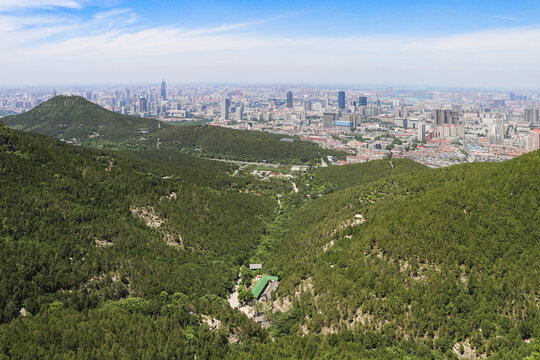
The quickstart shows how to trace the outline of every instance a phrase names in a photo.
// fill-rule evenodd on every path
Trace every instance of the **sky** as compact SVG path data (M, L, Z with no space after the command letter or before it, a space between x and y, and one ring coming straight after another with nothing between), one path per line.
M159 0L0 0L0 87L64 85L68 86L142 84L159 83L163 77L171 84L236 84L327 85L359 87L376 86L458 88L540 89L540 1L458 0L299 1L295 0L254 1Z

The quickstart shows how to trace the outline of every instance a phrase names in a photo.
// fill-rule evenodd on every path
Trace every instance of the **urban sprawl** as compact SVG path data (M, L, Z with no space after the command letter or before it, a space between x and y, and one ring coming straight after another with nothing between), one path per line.
M79 95L109 110L124 114L145 117L152 117L163 121L205 123L239 129L284 134L283 141L293 141L297 138L317 143L322 147L345 151L349 154L344 162L322 158L323 167L330 163L342 164L362 162L384 158L410 158L431 167L439 167L460 163L479 161L503 161L540 148L540 92L403 90L395 89L325 89L302 87L244 87L238 86L168 87L164 81L159 85L147 87L72 89L0 89L0 116L27 111L56 95Z

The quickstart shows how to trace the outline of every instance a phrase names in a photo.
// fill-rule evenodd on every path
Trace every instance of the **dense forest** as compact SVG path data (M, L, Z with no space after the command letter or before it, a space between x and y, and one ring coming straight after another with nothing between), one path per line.
M427 169L424 165L417 163L409 159L385 159L377 161L371 161L366 163L352 164L345 166L337 166L316 168L312 170L312 174L311 178L313 183L328 187L334 190L347 188L357 185L363 184L380 179L387 176Z
M177 149L200 146L202 139L218 136L212 133L193 135L194 129L179 132L171 144L161 149L127 148L117 151L75 146L44 136L6 128L0 123L0 352L0 359L117 359L121 358L172 359L540 359L539 271L540 267L540 151L503 163L477 163L432 170L406 159L388 159L357 165L311 169L288 178L258 179L252 168L203 159ZM226 302L241 268L252 262L264 263L264 272L279 276L281 285L263 310L271 325L265 329ZM230 143L247 133L245 143L257 143L258 133L230 131ZM241 280L248 283L256 273L244 271ZM275 154L297 161L293 154L284 150ZM202 132L218 127L197 127Z
M451 358L460 352L497 359L522 358L530 353L531 345L540 335L540 311L538 305L540 286L540 227L539 203L540 199L540 152L534 152L504 163L460 165L436 170L419 170L349 187L352 182L341 179L337 184L345 188L306 203L290 220L284 232L284 238L270 258L273 270L282 272L282 280L278 293L278 301L289 305L294 318L289 327L293 333L339 334L344 331L371 332L394 339L405 339L416 342L416 347ZM333 172L348 173L353 169L331 168L314 171L323 175L319 182L336 181ZM384 162L365 167L384 167Z
M244 131L214 126L188 125L164 129L154 134L148 146L150 149L155 143L154 139L159 138L163 147L183 150L187 152L213 158L234 159L249 161L276 163L295 164L309 163L313 164L319 161L321 157L331 155L340 158L344 158L344 153L321 148L316 144L295 138L294 142L282 141L283 135L266 133L258 131Z
M70 146L43 136L11 131L2 126L0 136L0 239L2 251L0 255L0 307L3 322L11 320L24 308L29 313L38 313L55 301L63 301L79 311L109 299L120 299L127 295L152 296L164 291L199 295L212 294L225 296L236 276L236 269L256 246L266 219L272 215L276 205L273 199L240 191L228 182L212 183L213 188L186 182L181 171L175 176L165 179L159 174L138 170L140 165L126 158L100 150ZM225 166L216 162L216 168L206 167L206 174L219 179Z
M197 125L175 126L157 120L119 114L105 109L78 96L56 96L28 112L3 118L4 124L15 129L34 132L53 137L74 144L117 150L155 150L159 141L160 147L175 152L207 157L260 162L265 161L272 163L314 163L324 156L331 155L343 158L344 153L323 149L316 144L296 139L293 143L281 141L283 136L255 131L244 131L206 125Z

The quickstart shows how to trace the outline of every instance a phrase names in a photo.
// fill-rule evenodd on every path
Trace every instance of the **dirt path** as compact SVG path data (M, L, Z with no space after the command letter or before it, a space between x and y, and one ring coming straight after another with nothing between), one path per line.
M239 304L238 296L238 292L241 276L241 272L239 272L238 276L233 293L231 295L228 300L229 303L232 308L238 308Z

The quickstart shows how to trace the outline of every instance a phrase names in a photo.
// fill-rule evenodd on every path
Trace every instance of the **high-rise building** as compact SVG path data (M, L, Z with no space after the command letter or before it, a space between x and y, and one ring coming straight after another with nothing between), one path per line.
M293 108L293 96L292 91L288 91L287 94L286 104L287 108Z
M236 120L238 121L242 121L243 119L244 114L244 110L243 106L240 106L236 108Z
M534 123L539 121L539 109L525 109L524 113L524 117L525 121L530 123Z
M323 113L323 128L333 128L334 123L336 120L336 114L334 113Z
M161 85L161 96L163 100L166 100L167 96L166 85L165 79L163 79Z
M358 99L358 105L361 106L367 106L367 97L363 96L360 96Z
M338 108L341 110L345 109L345 92L343 91L339 91L338 94Z
M502 118L498 118L496 121L496 134L498 138L504 139L504 119Z
M304 100L304 105L303 103L304 109L304 111L311 111L311 101L309 100Z
M418 141L425 142L426 140L426 128L425 123L420 123L418 126L417 135Z
M528 147L530 151L539 150L540 148L540 129L535 129L529 132L529 142Z
M488 138L489 144L494 145L503 145L504 139L504 120L501 118L497 119L494 124L490 124L488 128Z
M352 114L345 114L340 118L336 119L333 123L335 129L342 131L352 131L354 130L355 122Z
M226 97L224 97L221 102L221 119L224 120L229 120L229 116L230 100Z
M342 116L342 120L341 122L337 121L336 125L340 126L339 125L347 127L351 130L353 130L360 126L361 126L361 117L357 114L345 114Z
M149 103L145 97L140 97L139 104L139 109L141 113L143 112L147 112L148 108L147 104Z
M433 111L434 122L436 126L447 125L451 124L455 125L459 124L459 116L458 112L454 110L449 110L437 109Z

